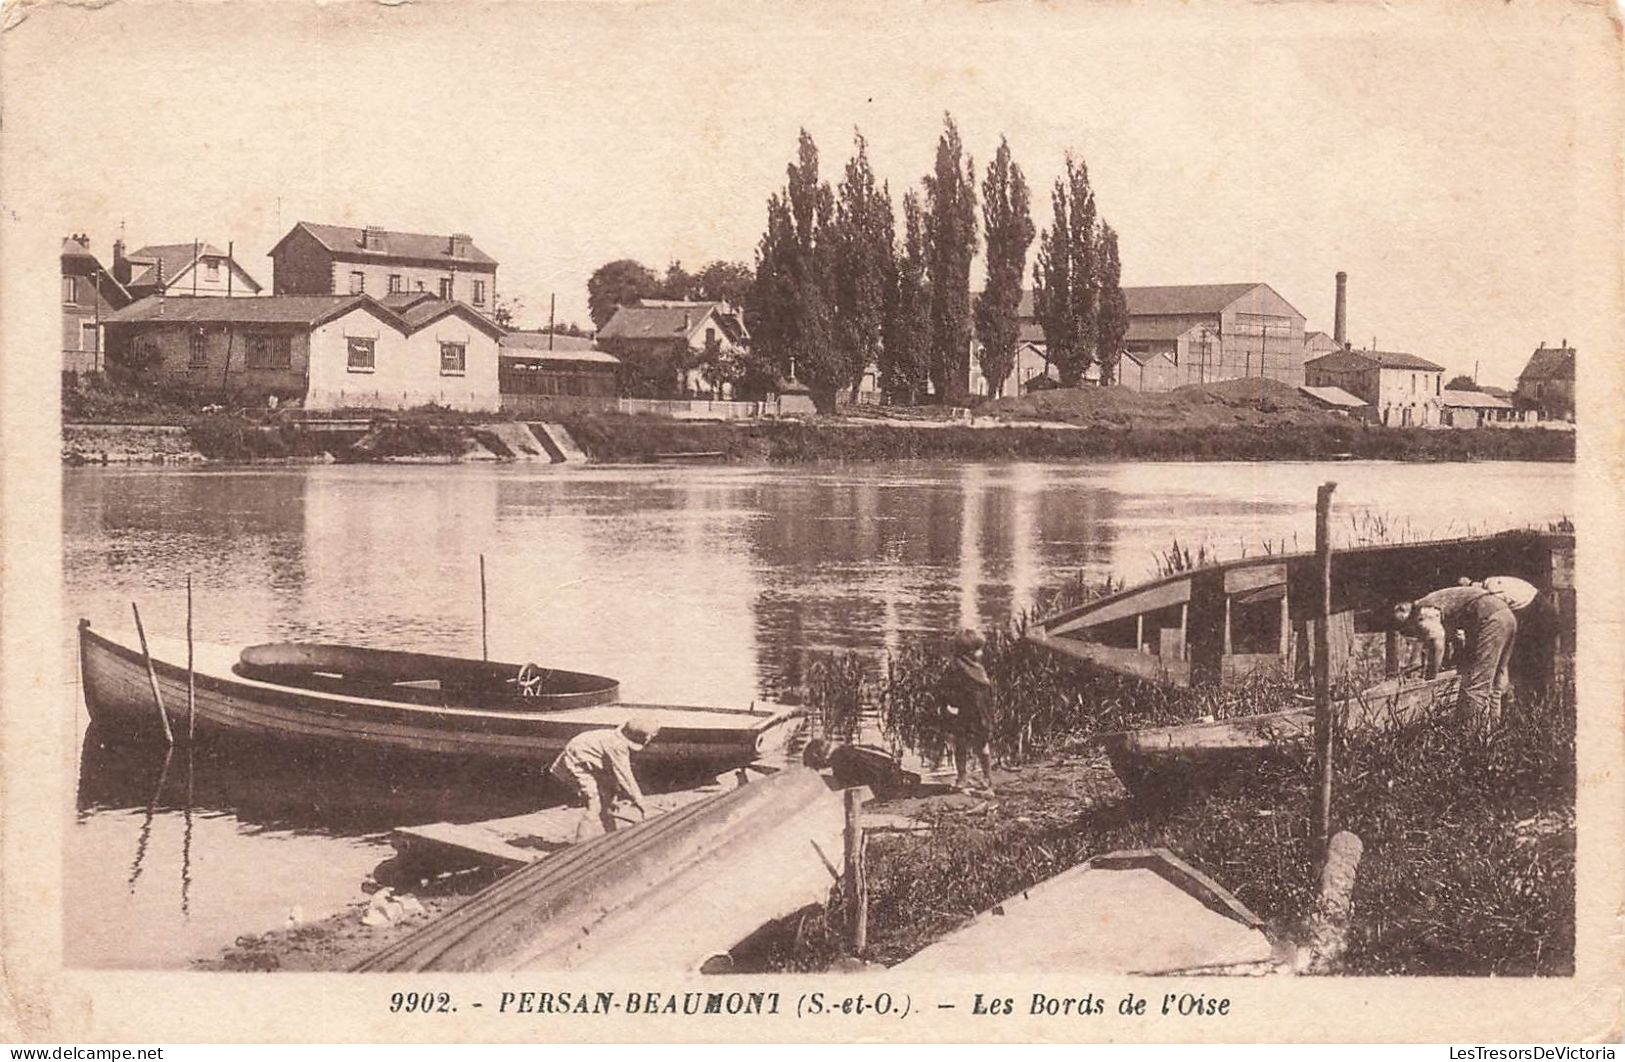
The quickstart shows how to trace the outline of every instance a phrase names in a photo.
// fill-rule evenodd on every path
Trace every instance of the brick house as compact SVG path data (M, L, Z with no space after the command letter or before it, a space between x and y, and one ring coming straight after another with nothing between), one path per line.
M463 302L486 314L494 307L497 261L475 246L468 234L430 235L393 231L371 226L363 228L318 224L300 221L268 252L273 262L273 291L277 294L365 294L377 297L400 294L426 293L444 300Z
M155 295L259 296L263 287L228 253L209 243L197 241L174 244L146 245L127 255L121 238L113 244L113 274L135 300Z
M466 410L495 410L499 407L498 356L499 326L466 306L427 295L385 301L362 295L297 295L242 299L219 297L145 298L106 318L108 360L151 383L200 398L229 396L251 402L300 402L307 408L408 408L431 403Z
M1309 360L1304 365L1304 383L1311 387L1336 387L1369 403L1374 421L1387 426L1440 426L1443 367L1410 353L1364 350L1342 350Z
M89 250L88 235L77 234L63 241L60 259L62 294L62 371L76 373L95 373L103 370L101 323L104 318L133 301L128 293Z
M1535 410L1542 419L1573 421L1575 417L1575 370L1576 350L1567 346L1566 338L1557 348L1549 348L1542 343L1533 353L1519 376L1515 393L1515 402L1519 409Z

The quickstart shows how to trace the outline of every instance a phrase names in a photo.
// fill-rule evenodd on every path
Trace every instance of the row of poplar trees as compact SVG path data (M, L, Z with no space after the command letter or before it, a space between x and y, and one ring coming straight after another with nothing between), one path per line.
M1034 232L1028 184L1003 137L977 191L974 167L951 116L946 116L932 172L903 196L900 234L889 185L877 182L860 132L836 189L820 178L818 148L804 129L782 190L771 195L748 304L755 367L808 385L819 409L830 410L842 389L856 391L869 365L878 365L880 389L893 404L918 404L929 393L950 404L965 404L973 346L990 395L1001 396L1012 372L1020 339L1020 306ZM1047 355L1063 386L1078 386L1091 365L1099 365L1101 381L1112 380L1128 321L1115 232L1100 219L1085 164L1071 155L1052 192L1053 222L1038 237L1033 289L1035 315L1045 334ZM971 294L971 265L985 236L987 280L981 293Z

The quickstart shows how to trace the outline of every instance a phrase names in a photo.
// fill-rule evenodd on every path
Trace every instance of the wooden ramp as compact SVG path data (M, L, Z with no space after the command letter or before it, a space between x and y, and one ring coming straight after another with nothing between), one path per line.
M628 972L657 976L697 972L709 959L726 952L771 921L827 900L842 862L843 800L814 770L796 768L706 798L627 829L600 836L511 873L436 920L356 965L357 970L503 972L537 969Z
M477 866L512 868L527 865L572 845L583 811L579 806L560 805L512 816L469 823L441 822L395 828L389 839L401 856L416 867L441 871ZM651 819L773 774L777 768L755 764L722 775L702 787L646 796ZM629 813L632 809L622 806L616 810Z

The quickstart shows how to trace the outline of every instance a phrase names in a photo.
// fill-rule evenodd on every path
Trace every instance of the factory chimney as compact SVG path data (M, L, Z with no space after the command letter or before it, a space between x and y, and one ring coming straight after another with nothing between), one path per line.
M1339 349L1346 348L1346 295L1347 273L1339 270L1336 274L1336 294L1334 324L1334 341Z

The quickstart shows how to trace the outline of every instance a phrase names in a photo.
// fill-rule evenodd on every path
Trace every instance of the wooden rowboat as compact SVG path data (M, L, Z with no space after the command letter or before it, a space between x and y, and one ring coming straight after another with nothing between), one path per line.
M1061 657L1169 686L1208 688L1236 685L1255 672L1272 671L1300 679L1310 676L1318 617L1319 561L1313 552L1246 558L1175 573L1046 617L1030 626L1026 638ZM1336 550L1332 556L1332 596L1327 634L1332 681L1360 681L1369 672L1393 677L1403 670L1405 646L1388 624L1389 604L1457 583L1458 579L1512 574L1530 582L1551 598L1553 628L1541 635L1553 676L1561 673L1573 656L1575 630L1574 565L1575 535L1569 532L1508 531L1494 535Z
M1312 706L1276 712L1108 734L1101 741L1116 774L1131 793L1144 799L1165 800L1214 775L1271 758L1298 758L1310 752L1314 729ZM1430 679L1396 677L1333 704L1333 717L1338 728L1367 733L1412 723L1438 707L1452 703L1458 676L1449 669Z
M661 722L660 735L635 757L643 767L720 771L749 763L789 738L799 718L796 710L775 704L762 710L624 703L615 680L586 673L533 668L526 676L529 695L520 691L520 665L347 646L288 643L236 648L197 642L193 647L196 700L195 728L200 739L239 739L292 745L342 756L395 756L492 766L509 765L543 769L571 738L586 730L619 725L634 713L650 713ZM140 740L162 740L163 731L148 676L147 661L134 637L109 638L81 619L79 631L84 694L88 710L99 728ZM170 726L179 735L188 731L187 646L183 641L150 638L151 661Z

